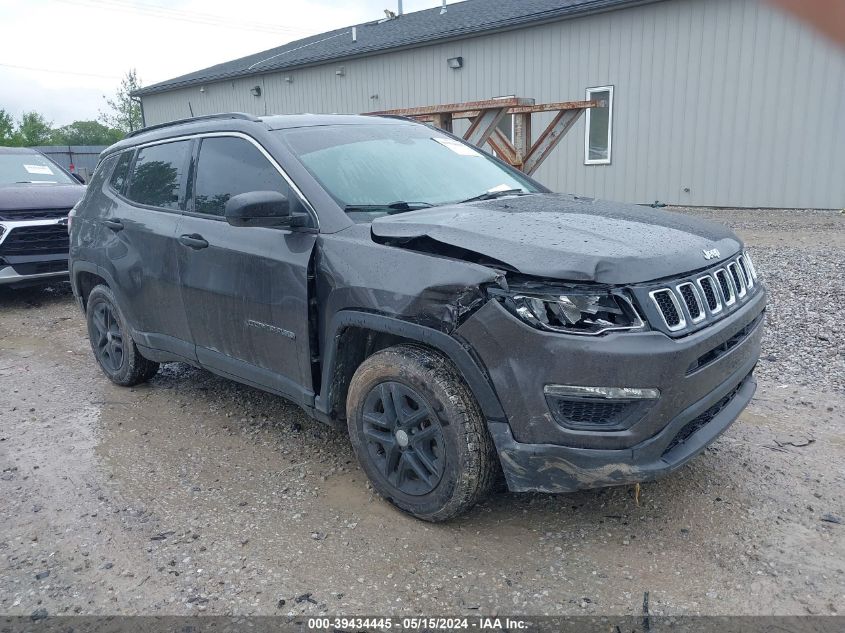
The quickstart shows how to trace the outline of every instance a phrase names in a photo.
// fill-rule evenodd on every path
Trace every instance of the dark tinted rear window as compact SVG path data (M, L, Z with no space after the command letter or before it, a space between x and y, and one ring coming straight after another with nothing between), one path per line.
M119 193L123 193L125 184L127 179L129 166L134 152L131 150L119 154L118 161L110 180L110 184L113 189Z
M291 198L288 185L276 169L260 151L250 142L241 138L222 137L203 139L200 149L195 186L194 211L205 214L222 216L229 197L252 191L277 191Z
M180 141L139 148L132 172L127 197L136 203L170 209L179 209L184 207L184 197L190 141Z

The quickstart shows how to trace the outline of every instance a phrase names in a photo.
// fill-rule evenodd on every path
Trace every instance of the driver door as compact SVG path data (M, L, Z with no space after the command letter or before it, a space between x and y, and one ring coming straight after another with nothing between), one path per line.
M221 135L200 138L193 159L189 205L177 230L177 256L182 296L198 361L208 369L285 395L299 402L306 402L312 393L308 323L308 265L316 239L315 233L298 231L282 227L233 227L223 217L226 202L232 196L252 191L278 190L292 200L297 196L285 178L254 141L241 136Z

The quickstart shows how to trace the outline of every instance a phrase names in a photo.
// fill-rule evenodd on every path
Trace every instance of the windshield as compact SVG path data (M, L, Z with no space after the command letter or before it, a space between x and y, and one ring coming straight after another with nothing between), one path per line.
M315 178L355 220L363 221L381 215L425 207L460 202L486 195L530 193L539 192L537 186L514 170L505 168L477 149L425 126L398 123L394 125L376 124L323 126L278 130L279 134Z
M66 175L51 161L42 155L35 153L12 153L10 154L0 154L0 186L22 183L43 184L79 184L75 180Z

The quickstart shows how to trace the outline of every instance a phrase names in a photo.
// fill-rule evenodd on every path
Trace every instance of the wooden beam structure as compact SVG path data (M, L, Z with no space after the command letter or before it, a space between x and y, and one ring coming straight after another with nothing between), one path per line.
M530 175L535 172L587 109L603 106L599 101L581 101L535 104L533 99L509 97L480 101L388 110L366 113L372 115L404 116L423 122L431 123L436 127L451 133L455 119L469 119L470 125L462 138L482 149L486 143L502 160ZM554 112L555 116L538 137L532 143L532 114ZM508 114L513 115L513 139L509 138L497 127Z

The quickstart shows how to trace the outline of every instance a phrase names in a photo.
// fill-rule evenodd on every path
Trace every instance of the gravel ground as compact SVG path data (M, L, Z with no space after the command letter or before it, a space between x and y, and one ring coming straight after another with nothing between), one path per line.
M497 494L467 515L445 525L427 525L404 516L372 494L343 434L314 422L283 400L182 365L168 365L148 385L123 390L108 383L93 363L82 320L65 285L0 294L0 614L28 615L42 608L51 614L467 614L638 614L647 591L652 614L834 614L845 604L845 392L843 326L834 306L843 305L845 217L834 213L689 210L733 225L747 241L773 297L756 399L735 425L702 455L668 478L643 485L638 504L631 486L559 496Z
M757 370L757 376L773 382L798 384L819 391L845 392L845 321L834 307L845 305L845 213L826 211L788 210L718 210L684 209L687 213L727 223L749 244L752 257L770 292L767 320L767 332L763 347L762 361Z

